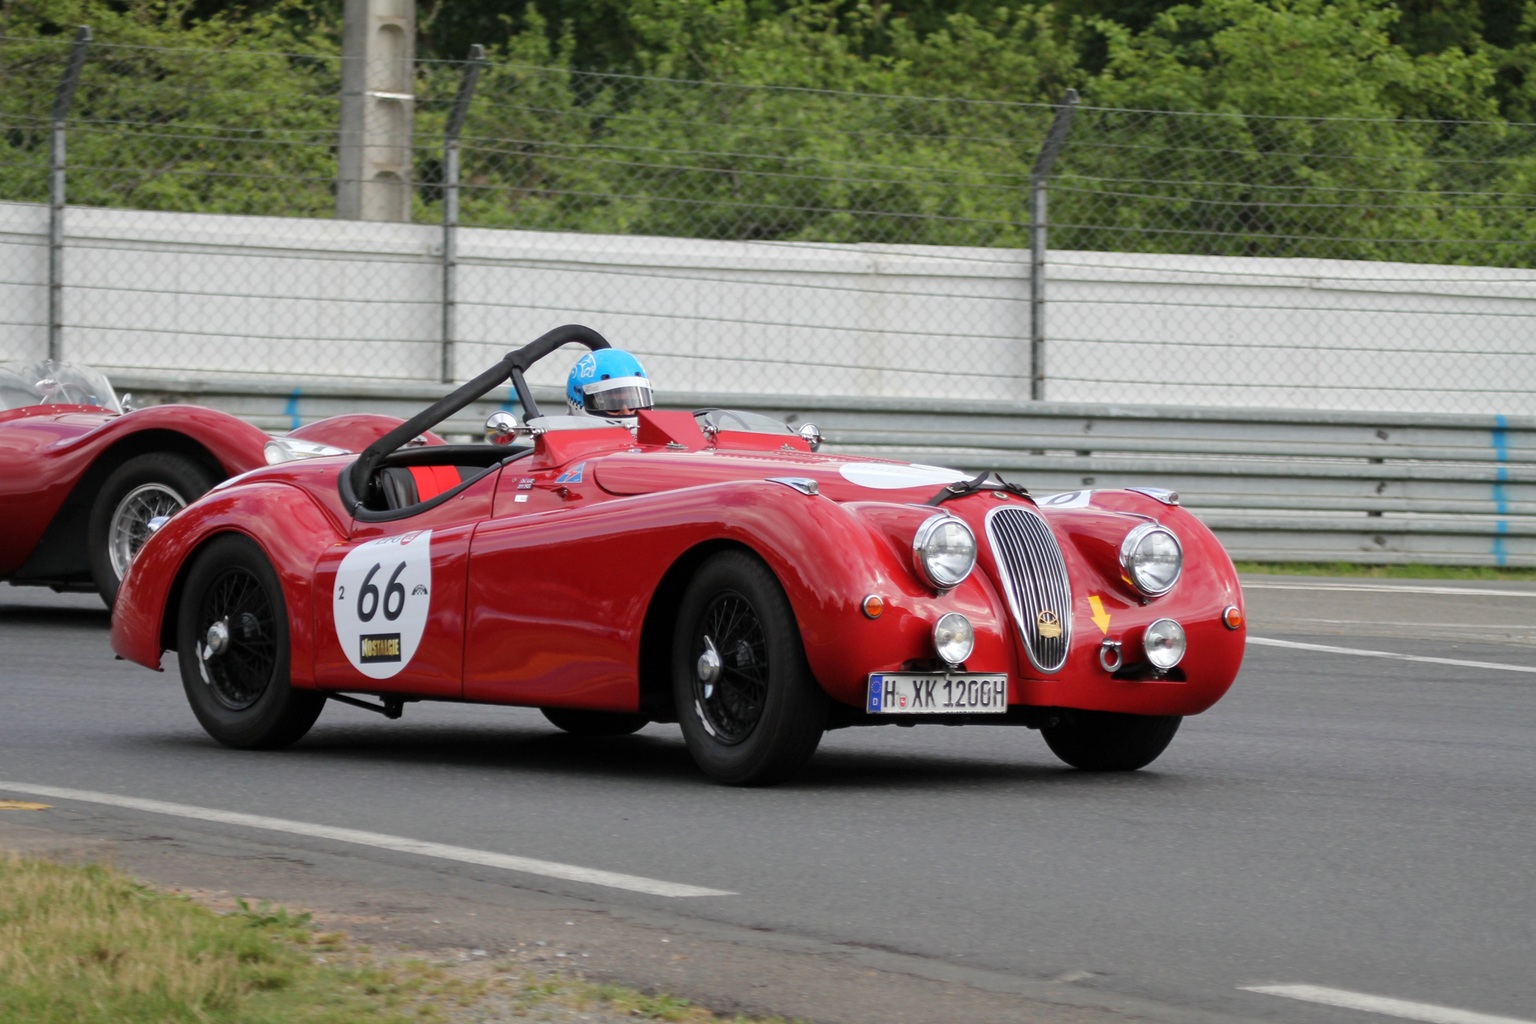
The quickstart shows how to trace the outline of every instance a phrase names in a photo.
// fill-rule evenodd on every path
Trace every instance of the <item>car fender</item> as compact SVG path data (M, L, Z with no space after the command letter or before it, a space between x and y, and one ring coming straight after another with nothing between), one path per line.
M219 488L175 516L143 545L125 577L112 616L111 641L113 651L122 658L159 670L163 651L174 648L181 586L196 554L214 537L228 533L241 533L260 546L278 574L287 608L292 648L290 669L294 686L313 686L313 623L312 574L318 552L346 537L346 524L302 489L281 481L260 480Z

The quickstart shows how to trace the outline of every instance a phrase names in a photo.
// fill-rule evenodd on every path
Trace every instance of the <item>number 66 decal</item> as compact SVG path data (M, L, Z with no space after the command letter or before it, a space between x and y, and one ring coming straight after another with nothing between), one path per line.
M384 680L401 672L414 656L424 631L431 597L431 530L366 542L349 552L338 567L332 604L337 638L348 659L364 676Z

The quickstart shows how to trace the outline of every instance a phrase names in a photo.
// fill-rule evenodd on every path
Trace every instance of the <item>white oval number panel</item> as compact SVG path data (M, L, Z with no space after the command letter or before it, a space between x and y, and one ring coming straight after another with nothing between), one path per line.
M339 566L333 593L334 620L338 640L349 661L367 678L387 679L401 672L414 656L424 631L431 597L431 530L365 542L347 554Z

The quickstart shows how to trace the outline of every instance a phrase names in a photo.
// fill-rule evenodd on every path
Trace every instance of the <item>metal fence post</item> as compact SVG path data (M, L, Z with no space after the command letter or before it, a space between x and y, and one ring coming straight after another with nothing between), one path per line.
M92 34L88 27L82 25L77 32L65 71L57 89L51 115L49 190L50 198L49 247L48 356L49 360L60 360L62 356L64 211L66 200L66 137L65 124L79 81Z
M1056 112L1031 173L1030 188L1030 331L1031 400L1038 401L1045 399L1045 261L1047 234L1047 180L1072 123L1079 100L1076 89L1068 89Z
M442 166L443 226L442 325L441 379L444 384L453 381L453 349L457 331L456 308L456 271L457 265L456 236L459 218L460 154L459 138L479 75L486 61L484 47L475 43L471 48L455 101L446 125Z

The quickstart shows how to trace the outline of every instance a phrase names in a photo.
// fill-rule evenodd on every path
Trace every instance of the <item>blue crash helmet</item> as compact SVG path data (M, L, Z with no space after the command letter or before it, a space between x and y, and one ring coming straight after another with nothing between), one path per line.
M611 348L597 350L584 355L572 368L568 376L566 394L569 412L573 415L589 415L634 425L637 410L653 408L653 391L645 370L638 360L629 352Z

